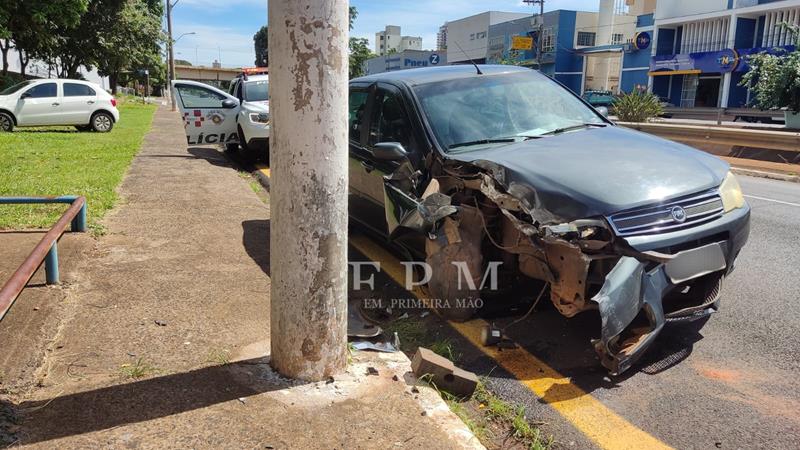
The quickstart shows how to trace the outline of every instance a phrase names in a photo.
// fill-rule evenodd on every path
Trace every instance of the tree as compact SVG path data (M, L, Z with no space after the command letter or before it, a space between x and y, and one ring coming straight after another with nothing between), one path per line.
M175 62L176 65L188 66L192 66L192 63L189 61L181 59L176 59Z
M361 76L364 74L363 66L365 61L376 56L369 48L369 43L367 39L363 38L359 38L351 37L349 43L350 54L349 57L349 75L351 79Z
M255 63L256 67L269 67L268 46L268 26L262 26L253 38L254 42L255 56L256 54Z
M88 0L4 0L1 15L5 15L4 25L0 27L0 37L2 41L0 49L4 57L4 66L7 71L7 53L12 41L19 54L22 75L31 57L38 57L47 61L53 48L57 46L61 35L59 31L78 27L81 17L87 10Z
M161 17L155 14L147 7L146 0L124 0L122 7L113 21L113 25L99 34L93 61L97 66L99 73L104 76L108 76L113 92L116 92L117 85L121 74L127 71L148 70L151 77L163 78L164 65L161 61L159 44L165 40L161 28Z
M358 15L358 12L356 7L354 6L350 6L349 9L349 29L352 30L354 26L354 23Z

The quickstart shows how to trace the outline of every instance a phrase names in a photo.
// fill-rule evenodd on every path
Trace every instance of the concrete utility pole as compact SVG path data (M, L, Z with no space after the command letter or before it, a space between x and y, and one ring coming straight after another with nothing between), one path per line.
M348 139L347 135L349 2L345 0L270 0L268 4L270 59L270 112L271 118L270 159L272 168L270 249L271 259L271 364L281 375L307 380L321 380L345 369L347 359L346 330L347 303Z
M542 62L542 58L541 56L543 47L542 47L544 24L544 0L523 0L523 2L530 5L534 5L538 4L540 7L538 23L538 37L536 41L536 57L537 67L540 72L541 70Z

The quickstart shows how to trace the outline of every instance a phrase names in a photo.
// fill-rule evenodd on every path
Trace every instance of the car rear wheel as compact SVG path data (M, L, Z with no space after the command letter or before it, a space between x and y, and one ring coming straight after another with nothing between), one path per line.
M114 125L113 117L109 114L104 112L97 112L92 118L91 123L91 127L93 131L100 132L108 132L112 130Z
M0 132L9 132L13 131L14 123L13 118L9 114L0 112Z

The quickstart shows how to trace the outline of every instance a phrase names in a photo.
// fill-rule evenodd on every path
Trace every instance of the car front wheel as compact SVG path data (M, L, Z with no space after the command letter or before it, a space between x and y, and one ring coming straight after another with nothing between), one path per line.
M13 131L14 123L13 118L9 114L0 112L0 131L5 132L9 132Z
M109 114L104 112L98 112L92 117L91 124L92 130L99 132L108 132L112 130L114 125L113 117Z

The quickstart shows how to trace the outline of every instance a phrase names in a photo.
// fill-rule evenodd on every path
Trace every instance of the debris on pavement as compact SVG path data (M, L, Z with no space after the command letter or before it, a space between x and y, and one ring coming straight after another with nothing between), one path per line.
M358 341L350 343L355 350L371 350L381 352L390 353L394 353L398 351L397 347L390 343L386 342L380 342L376 343L368 341Z
M367 366L367 370L366 374L369 376L370 375L376 376L379 375L379 374L378 370L371 366L369 366L368 368Z
M167 324L167 322L160 320L154 320L154 323L159 326L166 326Z
M435 353L431 350L423 347L419 347L412 361L411 365L414 375L420 378L426 375L431 375L431 381L437 388L448 392L454 395L462 397L471 397L477 387L478 379L474 373L462 369L455 366L452 361Z

